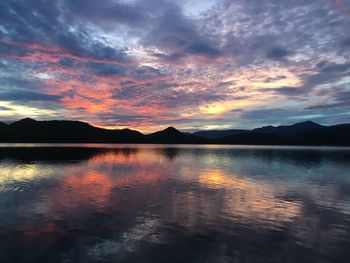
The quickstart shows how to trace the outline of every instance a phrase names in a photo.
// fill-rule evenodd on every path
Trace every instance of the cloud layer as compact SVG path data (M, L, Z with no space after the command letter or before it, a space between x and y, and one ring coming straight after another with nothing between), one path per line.
M161 0L116 1L76 0L29 0L25 1L3 0L0 4L0 119L11 120L27 116L43 119L64 118L85 120L97 125L108 127L132 127L149 132L172 124L183 129L249 127L270 124L290 123L310 119L326 124L331 124L350 121L350 30L350 2L326 0L266 0L262 2L257 0L218 1L209 5L206 1L183 0L178 2Z

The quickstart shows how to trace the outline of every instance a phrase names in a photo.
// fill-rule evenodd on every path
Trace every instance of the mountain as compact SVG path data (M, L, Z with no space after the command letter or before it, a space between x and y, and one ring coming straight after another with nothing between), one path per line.
M183 133L173 127L169 127L165 129L161 131L160 131L147 135L147 140L148 142L157 143L163 143L167 144L174 143L182 143L186 144L197 143L205 143L205 139L195 136L188 134Z
M288 126L277 126L279 127L268 126L256 129L249 132L236 135L220 138L216 141L221 144L247 144L251 145L256 144L260 145L264 144L269 145L316 145L350 146L350 124L346 124L330 126L323 126L313 122L308 121Z
M0 123L0 142L54 143L151 143L174 144L216 144L281 145L323 145L350 146L350 124L343 124L331 126L323 126L310 121L303 122L288 126L267 126L251 130L228 130L202 131L191 134L184 133L172 127L146 135L134 130L126 129L119 129L111 130L95 127L87 123L78 121L59 120L47 121L38 121L28 118L9 124Z
M52 143L61 142L73 142L82 143L86 142L99 143L199 143L204 140L201 138L183 133L173 127L147 135L131 129L111 130L95 127L85 122L64 120L41 121L37 121L30 118L26 118L6 126L9 128L0 130L0 142L48 142Z
M312 130L305 133L300 136L299 141L300 144L317 145L334 145L343 146L347 145L350 146L350 124L341 124L339 125L329 126L325 126L321 129Z
M267 126L250 130L235 129L227 130L207 130L199 131L192 133L193 135L211 139L216 139L221 138L243 134L252 132L255 133L266 133L282 135L295 135L303 133L312 130L318 129L326 127L311 121L306 121L287 126Z
M33 119L29 118L26 118L22 119L16 122L11 123L10 126L19 128L22 127L27 127L32 126L38 123L37 122L37 121Z
M110 130L94 127L87 123L78 121L65 121L67 120L60 121L56 120L50 121L38 121L28 118L26 118L8 125L8 129L0 133L1 137L0 140L4 142L143 142L145 136L140 132L128 129L118 130Z
M230 129L232 130L208 130L198 131L191 134L197 136L198 136L210 139L214 139L234 135L240 134L248 132L248 130L234 129Z
M311 121L306 121L287 126L276 126L278 127L271 126L267 126L259 128L253 129L252 132L261 133L272 133L282 135L295 135L304 133L312 130L319 129L324 127L326 127Z
M255 145L286 145L293 144L294 141L289 138L286 138L280 135L272 133L266 133L246 132L248 133L243 133L229 136L221 138L219 138L215 141L219 144L234 144Z
M8 125L6 123L2 122L0 122L0 129L3 128L7 127Z

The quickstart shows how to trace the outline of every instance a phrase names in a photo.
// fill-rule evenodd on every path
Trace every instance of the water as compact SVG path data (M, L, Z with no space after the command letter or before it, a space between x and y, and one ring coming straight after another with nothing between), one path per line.
M0 262L201 262L349 262L350 254L350 148L261 147L247 146L119 145L4 145L0 146Z

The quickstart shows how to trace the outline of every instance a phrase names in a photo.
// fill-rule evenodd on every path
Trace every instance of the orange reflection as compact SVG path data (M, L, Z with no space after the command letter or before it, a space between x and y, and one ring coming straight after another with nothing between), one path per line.
M213 170L209 171L205 171L199 175L199 182L207 187L216 189L224 187L225 181L227 181L222 171L218 170Z
M291 222L301 214L301 203L286 201L278 197L287 190L282 187L247 177L241 177L237 174L231 174L220 168L212 169L193 168L189 166L178 166L181 162L181 158L170 159L166 152L160 150L144 149L132 149L126 148L100 153L82 163L66 165L59 168L55 166L50 173L50 167L38 166L27 175L23 180L36 179L45 170L48 177L53 176L58 179L56 187L44 189L42 194L44 198L40 198L38 203L32 202L26 209L31 212L30 218L41 218L34 222L30 222L28 226L19 225L17 230L25 234L22 242L40 243L43 236L51 243L68 233L63 232L71 228L92 233L105 230L105 227L115 228L120 227L120 221L114 220L122 214L124 224L132 227L135 222L135 217L148 211L161 216L162 220L182 226L190 227L188 231L196 231L202 227L214 224L217 229L222 221L248 224L259 227L263 224L275 227ZM94 228L83 224L92 221L96 213L108 214L113 220L108 221L108 226L97 224Z
M113 190L117 190L113 192L113 203L118 197L118 190L130 187L140 187L159 184L167 171L167 167L159 170L156 161L162 162L162 160L142 150L136 153L131 152L117 153L112 152L98 155L92 158L83 166L75 166L68 168L65 172L66 176L62 180L59 187L55 188L55 191L50 193L45 206L51 215L61 216L62 212L66 216L71 213L75 213L77 208L83 204L86 204L97 209L103 209L111 204L112 199L111 195ZM115 168L121 166L127 167L119 172Z
M264 183L261 181L256 181L247 177L242 178L236 175L227 174L222 170L207 170L199 175L199 182L206 187L213 189L220 189L225 190L223 193L223 209L228 216L232 218L237 218L244 217L246 222L248 221L246 220L257 221L286 222L294 220L300 213L301 205L300 203L285 201L277 197L278 194L284 192L284 188Z

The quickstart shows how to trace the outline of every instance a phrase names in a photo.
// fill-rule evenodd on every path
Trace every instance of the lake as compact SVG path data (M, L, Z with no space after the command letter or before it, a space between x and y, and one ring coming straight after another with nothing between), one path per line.
M46 144L0 144L0 262L66 262L280 262L349 262L350 254L350 148L309 147L227 146L150 145Z

